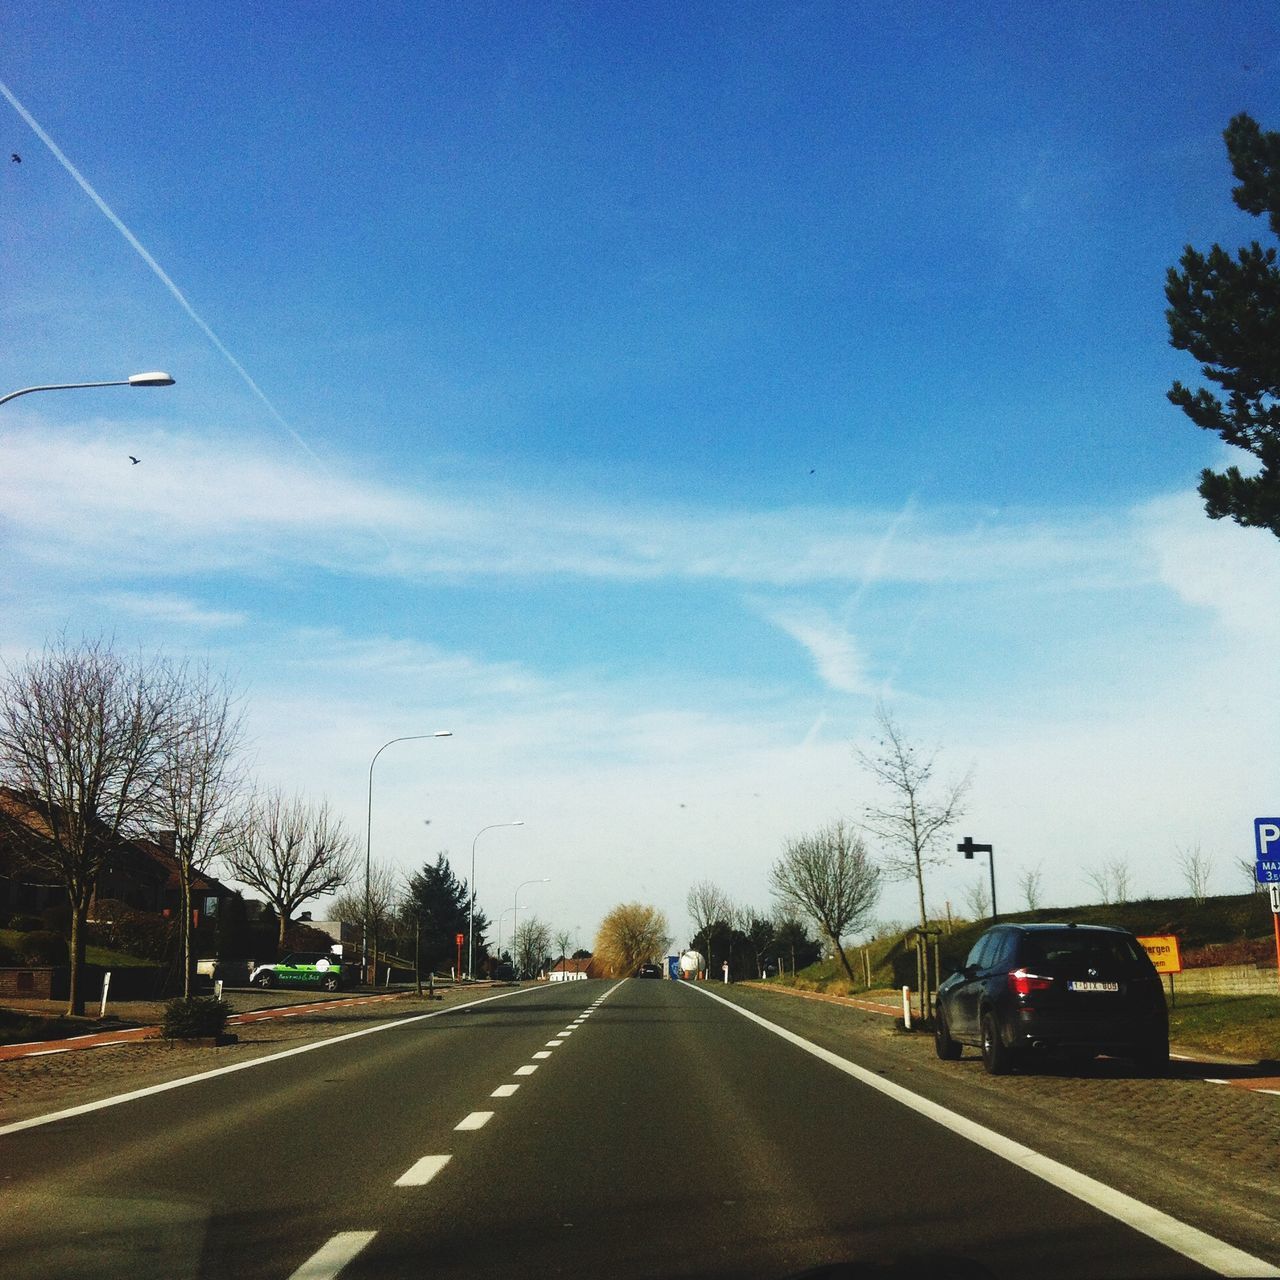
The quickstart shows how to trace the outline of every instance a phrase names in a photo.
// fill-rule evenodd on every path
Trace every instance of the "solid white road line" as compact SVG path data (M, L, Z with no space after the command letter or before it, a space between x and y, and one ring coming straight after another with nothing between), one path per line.
M499 1098L505 1098L513 1096L519 1088L519 1084L505 1084L495 1089L489 1096Z
M1128 1195L883 1078L757 1014L694 983L681 984L721 1004L854 1079L1142 1233L1174 1251L1223 1276L1280 1278L1280 1269Z
M395 1182L396 1187L423 1186L430 1182L450 1161L452 1155L443 1155L427 1156L420 1159Z
M477 1111L469 1114L455 1126L455 1131L468 1131L477 1130L485 1126L495 1113L491 1111Z
M114 1106L216 1077L256 1067L337 1044L458 1012L491 1002L539 991L537 987L529 987L482 998L463 1004L388 1022L248 1060L70 1108L0 1126L0 1137L17 1132ZM71 1050L56 1050L47 1052L67 1052Z
M371 1242L377 1232L348 1231L337 1234L290 1276L288 1280L331 1280Z
M528 1076L534 1074L538 1069L538 1065L525 1065L516 1069L513 1074L520 1076Z

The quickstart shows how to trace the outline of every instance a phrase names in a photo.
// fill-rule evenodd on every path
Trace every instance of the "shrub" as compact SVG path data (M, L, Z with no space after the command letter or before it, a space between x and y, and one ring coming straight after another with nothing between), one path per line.
M23 933L35 930L40 930L44 927L42 921L39 917L26 914L15 913L10 919L8 928Z
M225 1001L212 997L179 997L167 1002L161 1026L161 1035L167 1039L189 1039L218 1036L223 1032L231 1009Z
M24 934L19 940L17 946L17 953L22 964L37 966L66 966L69 961L69 951L67 941L59 934L50 931L36 930Z
M155 913L140 911L122 902L111 900L100 900L96 906L96 919L88 924L87 941L122 953L161 964L171 961L175 951L177 934L177 921Z

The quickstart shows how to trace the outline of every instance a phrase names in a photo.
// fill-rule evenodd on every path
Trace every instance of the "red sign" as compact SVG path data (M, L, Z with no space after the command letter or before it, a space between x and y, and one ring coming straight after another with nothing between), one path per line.
M456 946L460 947L464 944L465 936L462 932L455 935L455 942Z

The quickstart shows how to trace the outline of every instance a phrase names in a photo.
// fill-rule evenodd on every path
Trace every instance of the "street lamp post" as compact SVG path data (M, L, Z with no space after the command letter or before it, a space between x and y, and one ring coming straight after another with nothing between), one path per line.
M513 945L513 959L515 956L516 937L518 930L518 899L520 890L531 884L542 883L549 883L549 878L544 877L524 881L517 886L514 897L513 912L513 931L512 935ZM517 967L517 978L520 971Z
M992 845L975 843L971 836L966 836L963 842L957 844L957 851L962 852L966 859L973 859L975 854L985 852L989 858L990 881L991 887L991 917L993 921L997 918L996 889L994 870L994 858Z
M476 898L475 863L476 842L485 831L501 827L511 827L524 825L523 819L509 822L491 824L481 829L473 839L471 855L471 868L468 937L469 943L467 976L469 980L474 980L474 910Z
M506 915L512 912L513 908L508 907L501 912L498 918L498 952L500 960L502 952L501 942L503 923Z
M50 384L28 387L17 390L0 397L0 404L29 393L71 389L83 389L103 387L126 386L145 387L174 385L175 381L168 373L157 371L130 375L127 379L95 382L81 382L65 384Z
M396 743L404 741L451 737L452 731L438 731L430 735L411 735L390 740L382 745L374 754L370 763L368 775L368 795L366 845L365 890L364 913L362 933L362 979L368 981L368 946L370 922L371 835L372 809L372 789L373 769L377 759L386 748Z

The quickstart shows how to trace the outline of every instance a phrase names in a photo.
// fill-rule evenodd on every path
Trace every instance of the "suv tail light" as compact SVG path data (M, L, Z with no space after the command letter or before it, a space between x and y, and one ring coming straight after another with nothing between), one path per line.
M1024 968L1008 973L1007 978L1009 990L1018 996L1024 996L1036 991L1046 990L1052 987L1054 980L1050 977L1037 975L1030 973Z

